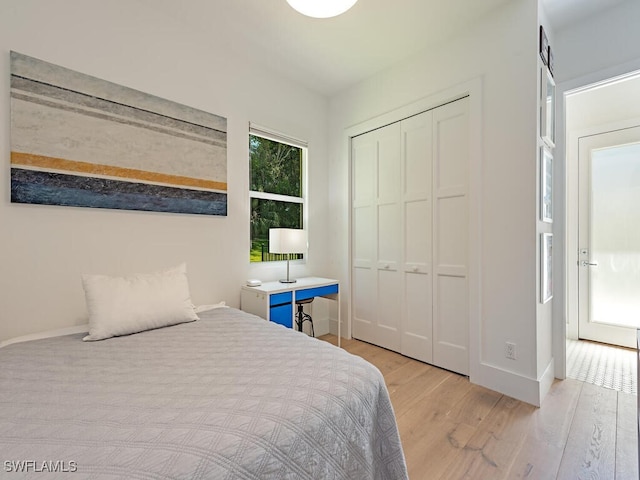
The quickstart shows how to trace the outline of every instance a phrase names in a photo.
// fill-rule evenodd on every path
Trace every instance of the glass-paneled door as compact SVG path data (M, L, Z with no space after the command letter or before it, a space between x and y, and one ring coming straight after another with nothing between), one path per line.
M579 280L579 338L630 347L636 347L636 329L640 327L640 127L636 127L579 138L580 199L579 252L578 258Z

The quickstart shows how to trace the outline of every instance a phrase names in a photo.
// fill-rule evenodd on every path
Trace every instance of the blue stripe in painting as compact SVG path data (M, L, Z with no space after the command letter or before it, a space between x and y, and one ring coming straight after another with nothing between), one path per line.
M227 195L223 193L192 190L89 177L34 171L17 168L11 168L11 201L15 203L23 203L134 210L211 215L227 215Z

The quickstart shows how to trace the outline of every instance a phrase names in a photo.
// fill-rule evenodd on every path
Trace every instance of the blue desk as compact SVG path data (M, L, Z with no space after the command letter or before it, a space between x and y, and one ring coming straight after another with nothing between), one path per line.
M338 346L340 346L340 339L341 321L340 316L339 281L332 279L313 277L298 278L296 283L267 282L257 287L243 286L241 292L241 310L254 314L266 319L283 325L292 329L294 325L295 301L319 297L329 298L338 301Z

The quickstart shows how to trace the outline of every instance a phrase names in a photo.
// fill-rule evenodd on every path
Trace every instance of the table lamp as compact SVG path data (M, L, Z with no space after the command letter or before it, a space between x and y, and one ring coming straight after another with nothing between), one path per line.
M278 228L273 228L269 230L269 253L287 254L287 275L286 279L281 279L280 283L295 283L296 279L290 279L289 272L289 260L290 254L295 254L304 253L307 249L307 231L300 229Z

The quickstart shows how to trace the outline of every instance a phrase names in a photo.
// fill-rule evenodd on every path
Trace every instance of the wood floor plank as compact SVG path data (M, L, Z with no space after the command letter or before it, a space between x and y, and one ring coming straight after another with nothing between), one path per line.
M401 388L409 384L416 377L430 370L437 370L437 368L415 360L409 359L409 361L395 370L389 373L385 376L385 380L390 391L393 389Z
M558 380L554 382L541 407L533 412L531 425L522 446L509 471L507 478L520 479L555 479L558 473L563 454L564 447L567 441L576 406L579 398L583 383L572 379L567 379L563 381Z
M398 425L405 451L410 478L414 479L418 478L431 479L438 478L450 470L451 465L476 431L475 426L469 424L479 423L476 419L485 417L496 403L495 397L501 396L493 391L489 396L487 390L470 384L467 378L444 370L436 369L449 375L426 395L422 395L408 408L399 408Z
M478 427L476 432L469 442L454 461L450 470L440 478L453 479L495 480L506 478L516 453L519 452L528 431L533 413L536 407L503 395L500 400Z
M504 395L477 385L470 384L470 388L459 402L452 404L451 408L447 413L447 417L451 420L457 423L462 423L475 428L484 420L489 413L497 404Z
M423 424L437 420L450 420L448 416L452 410L465 396L472 388L472 386L467 378L453 373L441 370L447 375L437 388L422 396L407 410L400 412L400 419L404 422L419 422Z
M343 346L348 352L358 355L366 351L366 359L380 370L383 375L386 375L410 361L414 361L395 352L363 342L356 342L358 343L353 343L348 346Z
M615 476L616 480L636 479L640 477L638 463L638 441L637 418L637 396L620 392L618 394L617 422L615 462Z
M382 349L367 359L380 370L383 375L386 375L392 372L401 366L409 362L410 359L388 350Z
M454 374L435 367L423 364L417 365L411 364L407 364L390 373L387 380L392 403L397 416L402 416L416 404L424 400L422 399L441 385L446 380Z
M584 383L577 406L557 478L563 480L587 479L594 480L599 479L606 480L615 479L615 458L617 395L616 391Z
M460 450L464 448L475 432L475 429L467 425L446 420L437 420L429 423L427 429L422 423L413 423L401 428L401 439L404 446L405 455L410 480L430 480L439 478L446 474L457 457Z
M410 409L398 420L403 444L408 446L405 451L410 479L430 479L439 478L448 472L462 449L464 449L477 430L477 426L495 406L501 395L483 388L468 384L468 379L451 373L452 377L443 382L429 394L426 395Z

